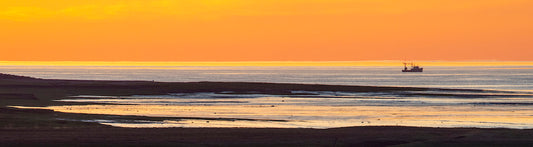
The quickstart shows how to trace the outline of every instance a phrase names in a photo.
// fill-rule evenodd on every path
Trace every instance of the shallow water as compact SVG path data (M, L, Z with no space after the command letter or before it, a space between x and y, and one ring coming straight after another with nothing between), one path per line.
M180 119L171 119L164 121L125 122L116 122L112 120L102 120L96 121L105 124L123 127L265 127L288 128L326 128L356 126L374 126L379 125L398 126L445 127L516 128L533 128L533 105L531 93L487 92L473 92L453 91L448 95L428 95L419 96L417 92L386 92L364 93L328 92L304 92L313 93L317 95L290 95L240 94L206 93L175 94L154 96L142 95L124 97L102 96L78 96L60 101L79 102L89 102L108 103L109 105L51 106L46 108L54 111L98 114L135 115L165 117L184 117ZM443 91L425 91L424 94L441 94ZM469 94L470 98L460 98L465 94ZM126 105L110 105L111 104L128 104Z

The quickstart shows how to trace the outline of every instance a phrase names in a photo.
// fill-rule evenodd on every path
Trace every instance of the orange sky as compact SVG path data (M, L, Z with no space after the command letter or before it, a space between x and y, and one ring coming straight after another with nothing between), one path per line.
M0 0L0 61L347 61L370 60L496 60L533 61L533 1L529 0L338 0L45 0Z

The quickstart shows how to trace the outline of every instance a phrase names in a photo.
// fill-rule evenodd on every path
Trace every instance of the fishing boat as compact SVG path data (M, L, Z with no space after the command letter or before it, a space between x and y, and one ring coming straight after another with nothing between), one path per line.
M403 63L404 65L404 70L403 68L402 72L423 72L423 68L420 67L420 66L413 63L409 63L405 62ZM410 68L407 67L410 66Z

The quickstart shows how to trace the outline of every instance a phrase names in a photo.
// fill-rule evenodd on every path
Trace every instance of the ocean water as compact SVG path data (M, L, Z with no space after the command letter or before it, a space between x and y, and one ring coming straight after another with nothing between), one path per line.
M341 85L397 86L452 88L477 89L512 90L520 90L529 91L533 90L533 66L477 66L472 67L464 66L443 66L425 67L424 72L420 73L404 73L400 72L403 67L380 66L374 67L358 66L336 67L319 66L309 67L255 67L251 66L237 67L210 66L205 67L177 66L141 66L137 67L133 66L26 66L0 66L0 72L5 73L43 78L56 79L108 80L139 80L169 82L225 81L226 82L266 82L289 83L324 84Z
M117 80L141 80L173 82L215 81L265 82L349 85L430 87L443 88L453 88L458 90L446 91L440 90L360 93L322 91L293 91L293 93L306 93L300 95L235 94L230 92L226 93L170 93L166 95L104 96L89 95L69 97L60 101L81 102L98 102L104 104L98 105L54 106L42 108L65 112L103 114L174 117L164 121L82 120L123 127L264 127L287 128L326 128L356 126L413 126L436 127L525 128L533 128L533 67L529 66L498 67L494 66L466 67L443 66L425 67L424 73L401 73L401 67L233 67L95 67L5 66L0 68L0 72L41 78L64 79ZM485 91L459 90L461 89L481 89ZM127 105L107 105L109 104L129 104Z

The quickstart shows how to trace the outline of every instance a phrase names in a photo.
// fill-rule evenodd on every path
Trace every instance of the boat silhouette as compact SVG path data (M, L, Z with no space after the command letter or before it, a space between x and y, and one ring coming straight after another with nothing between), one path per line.
M419 66L413 63L411 63L403 62L404 66L404 70L403 68L402 72L423 72L423 68L422 68ZM409 68L408 69L408 64L411 67Z

